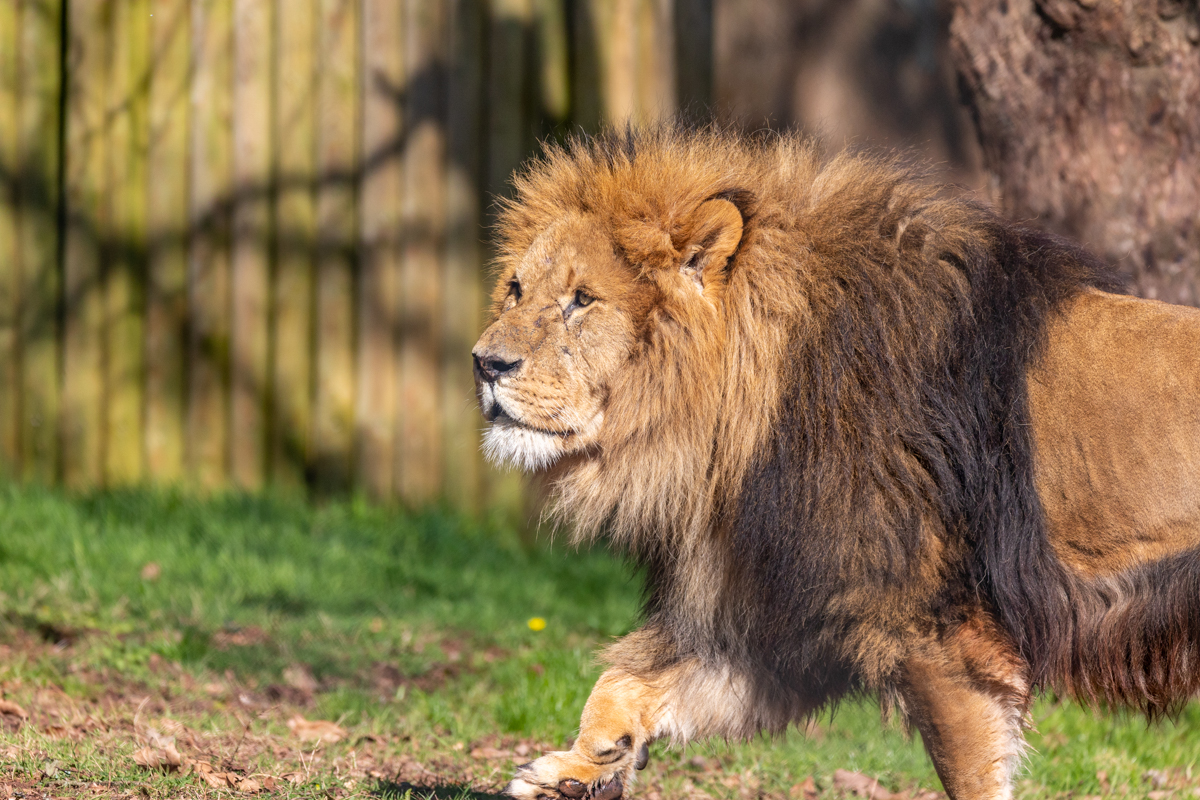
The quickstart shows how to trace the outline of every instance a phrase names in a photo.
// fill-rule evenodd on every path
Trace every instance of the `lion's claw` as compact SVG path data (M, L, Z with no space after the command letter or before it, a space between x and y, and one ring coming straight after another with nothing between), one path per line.
M587 792L587 786L578 780L570 779L560 781L557 788L560 794L572 800L580 800Z
M519 776L515 780L506 786L503 792L506 796L519 798L525 796L523 789L538 789L536 796L539 800L618 800L623 797L624 783L618 775L603 785L589 786L575 779L565 779L560 781L555 788L544 786L531 785Z
M615 777L604 786L594 791L591 796L591 800L617 800L623 795L623 783L620 777Z

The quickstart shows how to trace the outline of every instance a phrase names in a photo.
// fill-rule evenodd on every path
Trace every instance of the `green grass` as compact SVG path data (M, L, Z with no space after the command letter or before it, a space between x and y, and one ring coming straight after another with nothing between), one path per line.
M387 780L406 768L446 798L499 788L513 763L471 760L476 745L559 747L574 734L580 709L598 672L592 654L602 643L635 627L641 579L604 551L577 552L562 545L528 547L512 528L440 510L412 514L351 502L317 507L294 500L233 495L202 500L171 493L135 490L74 496L48 490L0 486L0 690L34 714L24 727L0 726L0 778L67 791L90 782L142 789L160 797L203 791L192 776L151 776L129 760L146 719L173 720L200 740L195 752L245 763L245 771L278 774L300 763L308 771L286 794L403 796L412 787ZM750 790L779 797L810 774L824 792L836 768L868 773L893 789L940 788L919 741L882 727L873 702L845 703L804 734L743 744L701 743L681 753L658 749L646 784L668 798L699 791L735 798ZM1175 786L1190 786L1200 753L1200 709L1190 705L1179 722L1148 727L1140 717L1098 714L1047 699L1036 704L1032 754L1019 792L1022 797L1145 793L1144 774L1158 770ZM291 700L239 706L238 692L269 697L297 664L306 667L320 686L299 708L308 719L336 720L352 734L346 742L314 750L309 761L284 725ZM54 725L71 715L98 718L97 728L66 739L53 737ZM547 629L536 633L526 624L532 616L547 619ZM153 699L155 712L137 712L143 697ZM159 565L157 578L142 577L149 563Z

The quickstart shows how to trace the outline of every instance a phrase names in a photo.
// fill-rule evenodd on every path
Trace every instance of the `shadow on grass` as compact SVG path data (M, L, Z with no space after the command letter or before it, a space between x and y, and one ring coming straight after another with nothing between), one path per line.
M461 786L447 785L418 785L407 782L380 781L370 796L394 800L502 800L504 796L499 794L475 792Z

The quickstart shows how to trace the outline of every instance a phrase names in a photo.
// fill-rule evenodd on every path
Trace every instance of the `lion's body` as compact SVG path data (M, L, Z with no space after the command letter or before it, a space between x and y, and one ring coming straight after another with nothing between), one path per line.
M1098 293L1086 293L1071 303L1050 327L1046 351L1031 371L1029 387L1037 485L1049 536L1059 558L1078 573L1091 577L1112 576L1139 565L1200 546L1200 310Z
M1021 747L1021 723L1033 684L1052 684L1082 697L1129 703L1156 714L1177 705L1200 686L1200 405L1200 314L1107 293L1119 285L1094 258L1063 240L1005 222L978 206L941 196L893 164L845 155L824 163L808 144L786 137L753 144L723 134L664 132L581 143L551 154L518 180L518 198L505 212L495 321L476 346L477 374L494 457L547 470L563 514L583 537L603 532L649 568L646 624L606 653L612 666L593 694L574 750L535 761L509 789L518 796L620 792L642 744L656 737L736 736L781 729L847 691L874 690L899 706L922 733L949 792L958 798L1004 796Z

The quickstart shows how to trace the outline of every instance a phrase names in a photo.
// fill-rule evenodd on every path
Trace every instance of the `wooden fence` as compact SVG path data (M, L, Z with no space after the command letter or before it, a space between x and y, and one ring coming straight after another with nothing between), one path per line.
M711 0L0 0L0 469L11 478L87 487L143 483L362 490L374 497L417 504L439 497L475 506L506 488L479 460L469 350L480 329L490 200L541 138L705 106L711 93Z

